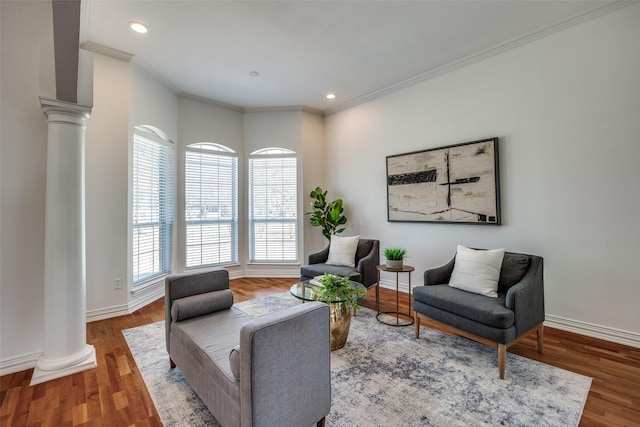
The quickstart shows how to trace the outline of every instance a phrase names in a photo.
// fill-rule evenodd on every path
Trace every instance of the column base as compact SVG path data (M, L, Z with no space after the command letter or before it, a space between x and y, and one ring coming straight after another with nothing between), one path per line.
M79 361L70 365L54 369L49 369L45 370L37 365L48 364L41 358L38 362L34 370L30 384L31 386L42 383L76 373L95 368L97 367L97 362L95 348L91 345L87 345L87 346L82 353L88 353L87 357L83 358ZM69 359L77 358L76 354Z

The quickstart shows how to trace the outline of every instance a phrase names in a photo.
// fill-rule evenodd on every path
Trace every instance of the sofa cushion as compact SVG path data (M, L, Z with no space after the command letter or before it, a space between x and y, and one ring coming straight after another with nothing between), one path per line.
M235 383L236 379L231 367L229 355L232 348L239 344L241 327L253 318L232 306L230 309L178 322L172 322L171 327L171 334L194 358L198 363L206 369L211 369L219 371L231 381ZM215 327L215 333L210 333Z
M497 297L498 281L502 263L504 257L505 249L481 250L477 250L458 245L453 272L452 272L449 284L452 287L490 297Z
M350 280L357 282L361 282L362 278L361 274L353 267L339 266L330 265L323 263L319 264L310 264L301 267L301 276L312 278L319 275L326 274L324 273L334 274L345 277L349 277Z
M492 326L498 328L510 328L514 323L514 313L505 307L505 294L500 294L495 298L488 297L463 291L444 284L442 285L418 286L414 288L414 299L423 303L486 325Z
M500 274L500 278L498 284L498 292L506 293L509 288L520 281L528 269L530 262L530 257L524 254L510 253L505 253Z
M171 307L171 316L174 321L180 321L208 314L222 310L227 309L233 305L233 295L231 290L225 289L226 290L213 291L181 298L174 300Z
M359 240L359 236L346 237L332 236L330 245L328 258L325 264L341 266L355 267L355 255Z

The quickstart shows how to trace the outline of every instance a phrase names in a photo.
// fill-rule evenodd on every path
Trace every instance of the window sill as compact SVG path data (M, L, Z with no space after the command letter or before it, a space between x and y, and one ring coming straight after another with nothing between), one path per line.
M157 289L158 285L163 283L167 275L162 275L164 276L159 276L137 285L133 286L129 289L130 294L134 297L138 295L146 293L152 289Z
M203 271L216 268L236 268L242 266L238 263L234 263L232 264L228 264L214 265L208 266L188 267L187 266L186 271L194 272L195 271Z
M250 266L300 266L302 265L298 262L248 262L247 265Z

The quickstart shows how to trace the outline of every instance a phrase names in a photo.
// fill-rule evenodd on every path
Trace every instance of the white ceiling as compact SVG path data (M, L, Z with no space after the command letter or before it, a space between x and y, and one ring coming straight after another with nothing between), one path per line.
M620 2L599 1L302 1L82 0L81 44L95 50L103 46L133 55L134 61L155 73L178 93L186 93L249 109L269 107L304 106L327 112L336 111L406 84L461 66L619 6ZM127 23L135 20L145 23L150 29L145 36L130 31ZM324 95L333 91L337 98L329 101ZM250 77L251 70L260 73L259 77Z

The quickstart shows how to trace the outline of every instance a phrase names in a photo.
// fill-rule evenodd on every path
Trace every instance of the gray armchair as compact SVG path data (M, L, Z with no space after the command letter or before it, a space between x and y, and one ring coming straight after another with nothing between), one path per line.
M498 286L498 298L493 298L468 292L448 286L449 281L455 265L455 258L444 266L426 271L424 275L424 286L418 286L413 289L414 303L415 333L419 339L420 323L497 348L500 379L504 379L505 370L506 350L518 340L533 331L537 332L537 351L542 353L543 323L545 318L543 280L543 258L538 256L506 252L503 259Z
M367 239L359 239L355 257L355 267L342 266L338 266L326 264L329 253L329 246L319 252L309 255L308 264L301 267L301 281L309 280L316 276L328 273L350 278L350 280L361 283L368 288L377 283L377 272L376 267L379 263L379 240Z

